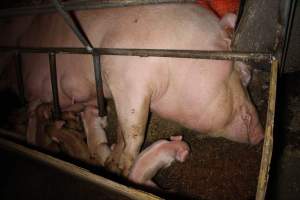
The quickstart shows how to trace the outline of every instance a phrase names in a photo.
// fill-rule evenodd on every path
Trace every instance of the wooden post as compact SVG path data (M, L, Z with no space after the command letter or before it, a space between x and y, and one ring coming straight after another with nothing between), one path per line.
M277 86L278 64L278 60L273 60L272 63L271 70L271 74L269 90L268 108L267 112L267 116L265 133L265 137L263 147L262 157L261 161L260 172L258 180L257 191L256 196L256 200L264 200L266 192L269 174L270 164L272 156L273 144L273 136L274 118L275 114L276 92Z

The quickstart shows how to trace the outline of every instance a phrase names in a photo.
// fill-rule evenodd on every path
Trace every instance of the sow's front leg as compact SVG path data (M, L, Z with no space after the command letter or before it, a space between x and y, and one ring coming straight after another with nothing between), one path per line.
M145 129L148 117L150 101L150 95L148 94L149 90L148 91L143 87L131 87L129 91L124 88L123 92L114 95L114 99L119 122L118 138L117 142L112 151L111 155L106 162L106 166L112 171L117 173L121 172L123 176L128 176L131 167L140 150L142 144L144 140Z
M88 148L92 156L93 157L103 166L108 157L111 153L111 151L108 145L106 134L104 129L107 125L107 117L99 117L98 114L98 109L95 107L89 106L85 108L85 109L81 114L82 119L87 139Z

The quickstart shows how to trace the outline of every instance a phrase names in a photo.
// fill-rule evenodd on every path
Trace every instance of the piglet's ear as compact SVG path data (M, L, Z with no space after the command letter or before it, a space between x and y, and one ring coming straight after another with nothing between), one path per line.
M181 141L182 139L182 135L178 135L180 136L171 136L170 139L172 141Z
M189 151L188 150L184 150L182 151L178 151L176 155L176 160L180 162L184 162L186 159L189 153Z

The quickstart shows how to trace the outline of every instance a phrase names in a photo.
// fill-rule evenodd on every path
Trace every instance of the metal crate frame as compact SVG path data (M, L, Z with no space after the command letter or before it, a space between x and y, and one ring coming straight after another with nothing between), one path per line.
M242 61L250 61L271 63L270 83L266 125L265 130L265 136L259 176L256 195L256 200L261 200L265 198L269 171L273 147L273 133L275 109L279 58L275 57L273 52L246 52L222 51L175 50L157 49L128 49L106 48L93 48L85 35L79 29L68 12L76 10L81 10L105 8L120 7L167 3L195 3L197 0L108 0L100 2L82 1L60 2L57 0L52 0L52 4L0 10L0 17L9 17L23 15L27 15L56 12L59 12L78 38L83 44L84 48L50 48L12 47L0 47L0 52L15 52L17 62L17 80L19 92L22 102L25 103L23 80L22 75L21 54L26 53L47 53L49 57L52 91L53 95L54 117L57 120L60 116L60 109L58 99L57 81L56 72L56 54L62 53L81 54L91 54L93 58L97 95L97 100L100 116L106 115L102 85L100 59L100 55L113 55L134 56L149 57L147 56L204 59L212 59ZM83 169L71 164L13 142L0 138L0 148L16 152L47 164L65 172L111 190L119 193L133 199L161 199L149 193L122 185L91 173ZM11 132L0 129L0 135L24 141L25 139Z

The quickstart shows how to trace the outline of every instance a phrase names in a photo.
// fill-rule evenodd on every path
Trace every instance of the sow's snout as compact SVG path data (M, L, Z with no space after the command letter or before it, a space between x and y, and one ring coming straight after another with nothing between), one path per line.
M249 141L247 141L251 144L258 144L263 140L264 136L264 131L260 123L258 123L256 127L254 127L252 131L249 134Z
M256 110L251 105L250 109L247 107L242 106L239 110L234 116L232 121L228 124L224 130L224 137L231 140L236 142L253 144L254 145L259 143L263 140L264 136L264 131L259 120Z

